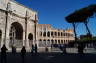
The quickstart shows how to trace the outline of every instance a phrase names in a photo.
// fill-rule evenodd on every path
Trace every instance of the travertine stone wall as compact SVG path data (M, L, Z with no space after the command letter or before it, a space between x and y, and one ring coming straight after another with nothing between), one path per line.
M53 28L50 24L37 24L38 36L37 34L38 38L38 42L39 44L43 43L44 45L44 42L49 42L51 44L68 44L68 42L73 41L75 40L74 35L74 33L72 29L68 29L66 30ZM42 47L44 46L39 46ZM48 37L48 35L49 35L49 36ZM45 45L46 47L46 44Z
M35 24L35 21L38 21L37 12L32 10L32 9L26 7L20 4L13 0L0 0L0 30L2 31L2 35L1 39L2 39L0 42L0 46L1 48L4 43L5 43L8 49L10 49L9 44L10 46L10 31L13 23L17 23L19 24L14 26L16 26L20 25L21 26L23 30L22 35L23 33L22 37L23 35L22 43L23 41L23 45L21 46L26 46L27 50L28 49L32 48L29 46L29 40L28 37L30 32L33 36L32 38L33 40L32 39L33 43L35 39L35 27L34 27L37 22ZM25 39L25 33L26 35L26 42ZM6 38L5 37L5 32L6 34ZM4 39L5 39L7 40L5 42ZM7 24L6 22L7 19ZM26 19L27 17L27 21ZM5 31L6 29L6 33ZM6 26L8 27L5 27Z

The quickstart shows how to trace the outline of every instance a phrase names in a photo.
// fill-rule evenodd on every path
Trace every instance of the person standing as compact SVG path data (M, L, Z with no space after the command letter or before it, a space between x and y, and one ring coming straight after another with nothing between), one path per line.
M12 46L12 53L15 54L16 52L16 47Z
M63 53L64 54L68 53L66 51L66 44L62 45L62 49Z
M45 50L48 54L48 47L46 45Z
M2 62L6 63L6 51L8 50L5 45L5 43L1 49L1 63L4 63Z
M35 44L35 54L37 54L37 44Z
M80 54L84 54L83 49L84 51L85 45L86 47L85 43L79 43L78 46L78 53Z
M23 46L21 50L21 51L22 63L24 63L24 60L26 52L25 46Z

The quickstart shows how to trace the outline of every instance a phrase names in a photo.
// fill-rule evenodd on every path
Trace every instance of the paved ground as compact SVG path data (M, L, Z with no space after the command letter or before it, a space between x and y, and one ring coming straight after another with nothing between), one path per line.
M54 53L38 53L38 55L32 56L31 53L27 53L25 57L24 63L96 63L96 54L86 54L82 55L78 54L68 54ZM22 59L20 53L13 54L11 53L7 53L7 63L22 63Z
M85 48L84 51L84 53L89 53L96 54L96 49L92 48ZM67 53L78 53L78 49L76 48L66 48ZM52 52L62 52L60 49L56 48L54 48Z
M66 51L67 49L67 54L62 54L60 50L58 49L55 50L50 53L38 53L38 54L34 56L33 57L31 53L26 53L25 59L24 62L25 63L96 63L96 50L92 48L88 48L84 50L84 53L86 54L82 55L77 53L77 49L75 48L67 48ZM22 57L21 57L20 53L13 54L11 53L7 53L7 63L23 63L22 61ZM0 58L0 63L1 63L1 56Z

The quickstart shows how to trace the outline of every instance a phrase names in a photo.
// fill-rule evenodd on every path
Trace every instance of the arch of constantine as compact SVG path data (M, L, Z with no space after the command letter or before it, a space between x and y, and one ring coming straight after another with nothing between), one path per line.
M32 43L36 40L35 36L36 38L36 34L35 25L36 25L38 20L37 16L37 12L32 10L31 9L24 6L20 4L15 1L9 0L0 0L0 46L1 48L4 43L8 49L9 51L13 45L14 46L18 49L21 49L22 46L24 46L28 49L32 48L31 47L29 44L30 41L30 44L34 44Z

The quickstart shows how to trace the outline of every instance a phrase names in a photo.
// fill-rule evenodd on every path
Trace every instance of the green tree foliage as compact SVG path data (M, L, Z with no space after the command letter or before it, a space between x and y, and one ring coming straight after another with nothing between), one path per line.
M96 4L91 4L93 5L90 5L86 7L76 11L64 18L70 23L75 22L84 22L85 21L92 16L93 16L93 15L96 11Z

